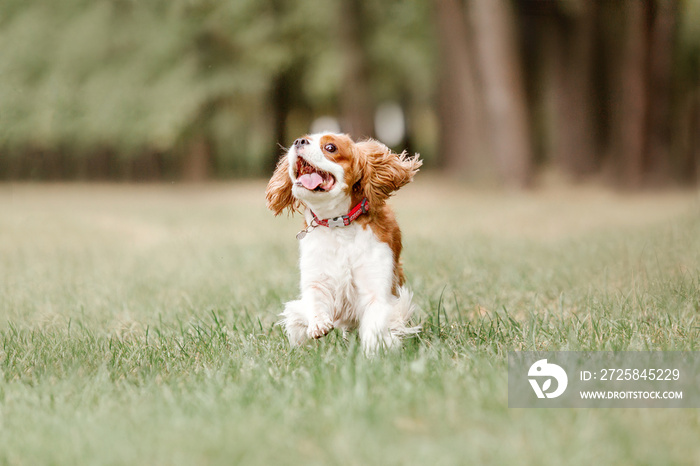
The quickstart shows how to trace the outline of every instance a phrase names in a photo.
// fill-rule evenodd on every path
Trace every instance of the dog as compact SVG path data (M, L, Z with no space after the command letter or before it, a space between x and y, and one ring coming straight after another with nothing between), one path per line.
M300 251L301 299L286 302L281 322L292 345L299 345L310 339L319 339L335 328L345 332L357 329L364 351L369 354L396 346L401 337L418 333L421 328L407 323L416 308L412 301L412 293L404 285L404 275L400 258L402 247L401 232L393 211L386 203L392 193L412 181L422 164L418 154L410 158L406 151L396 155L385 145L372 139L355 142L346 134L318 133L298 138L279 161L266 189L267 206L276 216L284 212L304 211L304 227L297 235Z

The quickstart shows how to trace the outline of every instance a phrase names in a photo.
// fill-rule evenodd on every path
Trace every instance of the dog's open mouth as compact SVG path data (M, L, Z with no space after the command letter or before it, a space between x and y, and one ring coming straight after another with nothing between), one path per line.
M298 157L296 164L296 175L297 179L296 184L300 185L309 190L319 192L323 192L328 191L333 188L336 180L332 174L319 170L314 167L301 157Z

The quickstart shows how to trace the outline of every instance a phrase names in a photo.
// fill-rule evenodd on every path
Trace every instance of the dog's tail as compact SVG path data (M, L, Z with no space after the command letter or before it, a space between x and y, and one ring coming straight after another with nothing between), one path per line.
M391 334L397 337L403 337L418 334L421 330L421 325L410 326L410 320L413 314L418 308L412 300L413 294L407 287L403 286L398 289L399 294L394 305L394 312L392 314L392 319L389 324Z

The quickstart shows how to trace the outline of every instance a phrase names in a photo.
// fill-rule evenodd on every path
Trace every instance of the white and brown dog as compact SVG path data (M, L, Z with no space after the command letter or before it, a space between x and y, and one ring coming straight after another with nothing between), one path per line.
M310 338L321 338L335 327L344 331L357 328L365 352L370 354L379 349L393 347L401 336L418 332L420 327L410 327L408 321L414 310L411 293L404 285L404 276L400 260L402 246L401 233L393 212L385 202L392 193L411 181L422 164L417 155L409 159L406 152L398 155L376 140L355 142L345 134L322 133L300 137L280 160L266 190L267 205L277 216L286 209L293 212L303 209L305 220L304 228L297 236L300 246L301 298L286 303L282 321L291 344L298 345Z

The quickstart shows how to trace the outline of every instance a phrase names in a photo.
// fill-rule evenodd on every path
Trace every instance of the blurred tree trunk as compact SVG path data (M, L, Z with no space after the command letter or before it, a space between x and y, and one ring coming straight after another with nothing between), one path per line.
M700 87L695 91L694 116L694 120L693 131L694 139L691 145L691 162L690 167L691 176L695 177L694 181L696 185L700 183Z
M374 135L373 110L369 78L369 68L363 36L367 32L363 20L362 6L360 0L341 0L339 24L339 31L342 37L342 44L344 48L345 67L343 75L344 81L340 91L341 123L342 129L356 139L366 138Z
M266 161L265 172L272 174L280 157L279 145L284 146L292 142L287 140L287 118L291 109L291 85L289 75L285 72L281 72L273 81L271 100L271 105L273 116L273 124L274 146L270 146L270 155Z
M101 180L105 181L115 177L116 173L115 167L117 158L112 150L107 146L98 147L91 155L82 157L82 162L79 168L78 174L78 178L84 180Z
M574 179L590 174L597 168L597 137L594 123L593 100L595 95L593 87L593 70L597 1L577 2L577 11L555 16L549 29L550 33L546 38L549 55L554 109L553 126L553 163L564 173Z
M415 110L414 111L415 105L411 93L404 88L401 93L400 104L403 111L405 130L404 138L402 142L403 146L402 149L406 150L409 154L413 154L416 152L415 143L413 137L415 133L413 117Z
M675 44L675 33L677 24L678 2L674 0L660 0L655 3L654 14L651 24L649 51L649 76L648 123L649 127L648 136L648 165L649 181L655 184L667 184L671 177L671 91L673 63Z
M210 168L212 164L212 149L211 144L206 136L200 134L192 137L187 151L185 155L183 166L183 179L188 182L202 182L207 180L210 175Z
M438 99L438 115L440 128L439 151L441 166L452 173L467 174L472 178L481 176L487 169L478 163L484 153L483 133L480 129L480 105L478 101L476 74L473 64L472 53L464 8L460 0L434 0L434 17L440 55L440 61Z
M681 168L685 171L682 174L683 181L689 182L695 185L700 185L700 83L699 83L695 90L688 93L690 96L689 101L689 114L686 120L688 128L687 145L681 160ZM697 80L700 81L700 75Z
M498 175L507 186L520 188L528 186L531 175L532 147L529 120L530 116L527 110L522 63L516 41L515 21L509 0L476 0L469 4L473 19L473 28L485 105L490 154L495 162Z
M648 100L647 50L649 33L648 20L649 3L636 0L625 0L623 4L625 13L625 21L622 59L620 65L619 98L619 110L616 116L618 141L619 147L617 153L619 161L618 174L623 185L628 188L640 188L644 180L644 164L647 133L646 129Z

